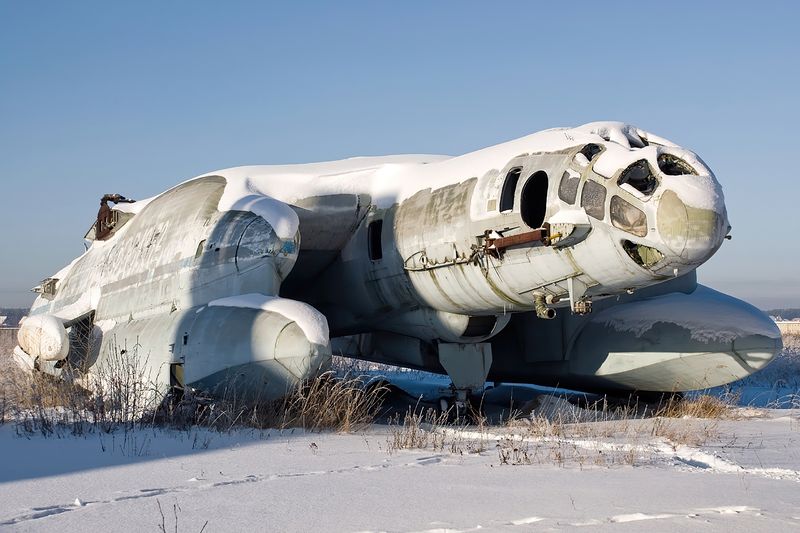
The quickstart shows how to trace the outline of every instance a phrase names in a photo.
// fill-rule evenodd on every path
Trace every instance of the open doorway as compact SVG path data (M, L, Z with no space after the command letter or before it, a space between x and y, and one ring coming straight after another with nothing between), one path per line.
M527 181L522 189L521 198L521 216L526 225L532 228L539 228L543 226L547 208L548 186L548 177L546 172L542 171L536 171Z

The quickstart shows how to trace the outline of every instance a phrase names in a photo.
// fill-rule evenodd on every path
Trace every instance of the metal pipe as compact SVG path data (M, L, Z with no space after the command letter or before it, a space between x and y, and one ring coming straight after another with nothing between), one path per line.
M549 320L554 319L556 315L556 311L552 308L548 307L546 303L546 296L541 293L534 293L534 301L535 311L538 318Z

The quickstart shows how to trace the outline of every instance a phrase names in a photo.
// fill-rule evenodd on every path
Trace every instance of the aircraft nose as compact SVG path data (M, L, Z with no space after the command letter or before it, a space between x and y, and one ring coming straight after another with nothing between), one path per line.
M667 247L685 262L695 265L705 262L720 247L729 229L724 204L716 206L714 202L698 202L698 206L687 205L674 190L666 190L661 197L657 213L657 224L660 235ZM707 191L699 190L710 198L719 193L713 189Z

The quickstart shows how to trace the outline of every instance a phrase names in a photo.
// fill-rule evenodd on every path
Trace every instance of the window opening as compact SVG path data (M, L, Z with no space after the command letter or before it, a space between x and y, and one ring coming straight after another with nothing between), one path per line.
M521 195L521 216L523 220L529 227L534 228L542 227L545 218L547 207L548 179L547 173L543 171L537 171L528 179L523 188Z
M610 204L610 215L612 223L614 226L627 232L644 238L647 234L647 222L646 215L639 209L620 197L616 195L612 197Z
M572 177L569 172L565 171L562 176L558 193L561 200L571 205L575 203L580 180L579 176Z
M602 152L602 148L598 145L593 143L591 143L584 146L579 152L586 157L588 161L592 161L595 157L597 155Z
M669 153L664 153L658 156L657 160L659 168L664 174L673 176L684 175L698 175L697 171L685 161Z
M514 202L514 198L519 177L520 177L522 169L521 166L510 170L507 175L501 193L499 210L501 213L513 210Z
M581 203L581 207L583 207L588 215L600 220L604 219L605 210L604 208L607 191L603 185L593 181L587 181L583 188Z
M618 185L628 184L641 193L647 195L651 195L658 185L656 178L654 177L646 160L639 160L625 169L618 180Z
M624 250L635 263L643 267L648 268L656 264L664 257L663 254L654 248L644 245L635 243L625 239L622 244Z
M382 220L373 220L368 227L368 251L370 259L374 261L382 259Z

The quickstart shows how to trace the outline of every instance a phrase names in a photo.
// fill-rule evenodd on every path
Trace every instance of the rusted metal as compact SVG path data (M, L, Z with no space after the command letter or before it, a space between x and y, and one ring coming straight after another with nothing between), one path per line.
M117 194L106 194L100 200L100 206L97 217L95 227L95 240L102 241L108 239L112 233L117 220L117 216L108 205L108 202L119 203L133 203L135 200L125 198L124 196Z
M550 245L550 225L546 223L543 227L532 231L505 237L492 238L488 236L492 232L488 231L484 243L486 252L499 257L505 249L515 246L531 243L540 243L546 246Z
M575 314L582 315L588 314L592 312L592 301L589 299L582 299L575 302L573 307L573 311Z

